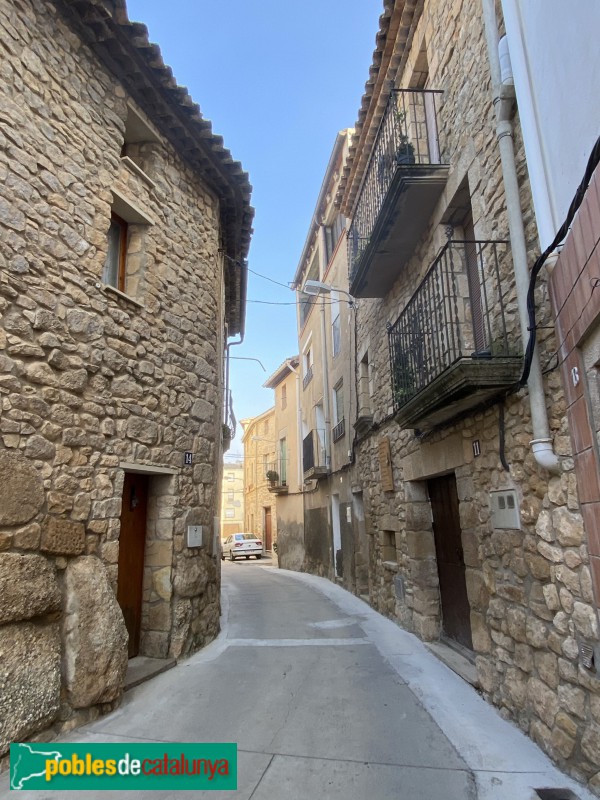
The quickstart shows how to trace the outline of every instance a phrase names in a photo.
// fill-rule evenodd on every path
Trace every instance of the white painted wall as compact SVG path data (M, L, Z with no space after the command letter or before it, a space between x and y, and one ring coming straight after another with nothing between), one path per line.
M502 4L512 63L541 247L549 245L566 216L567 210L583 174L591 150L600 133L600 48L597 41L600 28L600 0L515 0L502 0Z

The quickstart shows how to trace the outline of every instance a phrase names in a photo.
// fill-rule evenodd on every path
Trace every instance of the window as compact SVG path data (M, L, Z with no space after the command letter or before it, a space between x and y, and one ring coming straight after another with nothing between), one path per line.
M309 346L303 354L303 370L304 374L303 381L303 388L306 388L313 376L313 359L312 348Z
M332 337L332 353L333 357L336 357L340 351L341 347L340 309L339 293L331 291L331 300Z
M344 436L345 432L344 404L343 387L343 383L341 380L333 390L333 399L334 427L332 433L332 438L334 442L338 441Z
M108 237L107 253L102 278L106 288L126 293L134 302L139 304L139 300L134 298L139 295L143 278L142 254L144 247L144 236L148 227L154 224L153 218L142 208L114 189L112 190L113 199Z
M286 409L287 405L287 386L284 384L281 389L281 406L282 410Z
M233 502L234 500L234 491L228 491L227 494L227 501L229 502Z
M333 399L334 421L336 425L344 419L344 404L343 385L343 381L340 381L333 390Z
M229 472L228 474L227 472L227 480L230 481L234 481L235 477L235 475L233 472Z
M299 291L298 293L299 315L300 327L302 328L309 314L317 299L317 295L309 295ZM319 265L318 252L315 252L310 268L303 277L303 283L307 280L319 280Z
M226 510L225 508L225 518L230 519L235 517L235 511L236 510L227 508Z
M103 280L104 283L121 291L125 292L125 281L128 237L128 223L116 214L112 212L108 238L108 246L107 255L104 267Z
M287 484L287 441L285 437L282 437L279 442L279 452L280 480L281 484Z
M328 264L332 257L340 237L345 227L345 219L342 215L338 213L330 225L326 225L324 230L325 234L326 265Z
M147 173L151 166L153 150L156 144L160 143L160 137L149 121L130 104L128 104L124 140L121 151L121 157L129 168L152 188L156 186Z

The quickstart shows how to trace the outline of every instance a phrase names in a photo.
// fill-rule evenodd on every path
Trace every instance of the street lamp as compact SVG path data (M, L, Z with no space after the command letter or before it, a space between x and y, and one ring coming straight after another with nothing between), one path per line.
M313 296L319 296L329 294L332 292L336 292L344 294L349 298L349 305L352 306L355 304L355 298L350 293L343 289L315 280L306 280L303 285L301 291L306 294Z

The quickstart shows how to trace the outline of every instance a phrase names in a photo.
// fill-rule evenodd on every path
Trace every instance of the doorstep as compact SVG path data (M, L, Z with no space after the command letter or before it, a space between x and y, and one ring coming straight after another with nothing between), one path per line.
M137 656L129 660L125 680L124 691L131 689L140 684L149 680L155 676L164 672L176 666L177 662L175 658L163 659L153 658L142 656Z
M460 652L453 646L451 646L442 641L424 643L426 647L441 661L464 680L477 689L481 688L477 675L477 671L474 663L465 655Z

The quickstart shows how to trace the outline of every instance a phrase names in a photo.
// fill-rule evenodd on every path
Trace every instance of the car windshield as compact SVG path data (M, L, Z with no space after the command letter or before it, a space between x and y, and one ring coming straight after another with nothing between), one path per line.
M254 535L250 533L246 533L245 535L244 533L242 538L246 540L252 540L256 539L255 535Z

